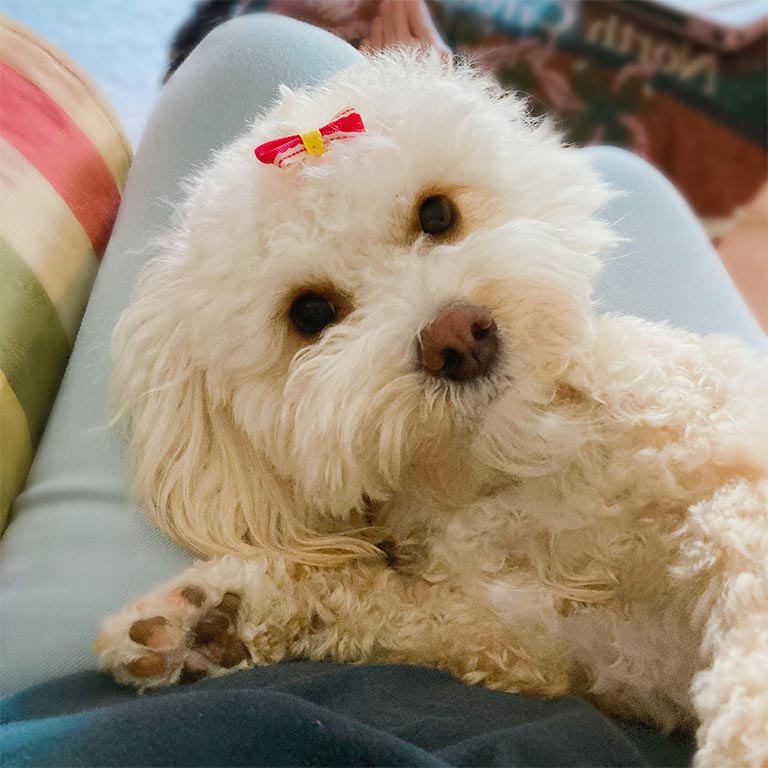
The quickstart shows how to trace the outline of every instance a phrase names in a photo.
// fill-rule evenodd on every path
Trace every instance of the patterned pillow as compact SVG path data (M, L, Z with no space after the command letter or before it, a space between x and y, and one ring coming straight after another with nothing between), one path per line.
M95 274L111 231L132 153L118 122L86 77L64 56L24 28L4 18L0 26L0 531L4 528L12 501L22 488L74 341Z

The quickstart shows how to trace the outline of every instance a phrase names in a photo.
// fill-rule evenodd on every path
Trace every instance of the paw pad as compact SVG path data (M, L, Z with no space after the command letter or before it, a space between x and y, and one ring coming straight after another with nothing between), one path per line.
M165 618L161 616L156 616L152 618L140 620L134 623L131 627L129 634L130 639L137 643L154 649L158 649L173 644L175 638L175 634Z
M182 598L195 607L201 607L205 601L205 594L203 590L197 587L189 586L182 589L180 593Z
M204 611L185 635L173 626L166 617L160 615L135 621L129 629L130 640L154 652L145 654L127 664L125 668L131 675L141 678L152 678L164 675L172 663L171 656L179 657L180 650L183 659L179 682L192 682L207 675L212 667L232 668L249 658L248 650L237 634L237 619L241 602L240 596L228 591L218 604ZM202 609L207 597L201 588L190 586L180 590L178 594L191 608Z
M126 668L129 672L137 677L156 677L165 673L166 669L166 663L162 656L155 654L143 656L127 664Z

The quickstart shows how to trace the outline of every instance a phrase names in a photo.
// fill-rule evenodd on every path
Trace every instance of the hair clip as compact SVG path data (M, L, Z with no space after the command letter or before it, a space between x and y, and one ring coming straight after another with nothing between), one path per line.
M351 108L346 108L335 116L329 123L318 129L301 134L297 134L272 140L255 148L255 154L259 161L266 164L274 164L281 167L295 163L306 155L320 156L324 153L329 142L339 139L344 139L366 131L361 116Z

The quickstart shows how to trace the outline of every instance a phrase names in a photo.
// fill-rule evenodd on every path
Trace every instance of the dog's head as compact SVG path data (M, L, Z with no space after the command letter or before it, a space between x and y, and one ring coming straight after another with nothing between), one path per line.
M397 53L362 61L313 91L283 91L276 107L223 152L195 179L177 226L147 270L114 335L114 386L119 408L129 417L138 492L156 521L182 543L208 555L262 546L308 562L333 562L372 551L372 545L351 530L365 523L365 503L390 499L402 491L404 478L440 487L447 477L472 476L476 466L512 473L532 470L547 452L547 406L591 326L590 288L600 253L613 237L593 215L609 195L577 151L563 147L548 125L530 120L522 103L466 67L446 73L437 61ZM331 143L323 154L283 168L258 163L253 147L271 139L317 128L349 104L362 115L367 132Z

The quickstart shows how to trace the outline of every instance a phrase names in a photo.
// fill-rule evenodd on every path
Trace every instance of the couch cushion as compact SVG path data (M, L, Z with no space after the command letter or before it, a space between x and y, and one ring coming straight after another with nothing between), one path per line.
M7 20L0 22L0 162L0 324L3 330L0 341L0 529L4 528L10 506L24 482L62 376L96 271L110 235L132 154L120 126L91 83L63 55L19 25Z

